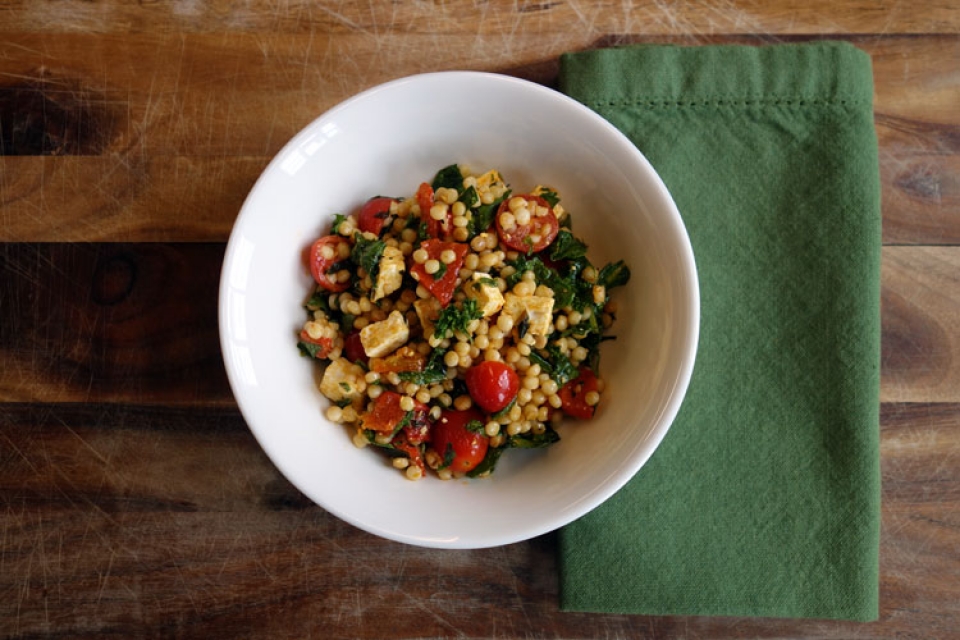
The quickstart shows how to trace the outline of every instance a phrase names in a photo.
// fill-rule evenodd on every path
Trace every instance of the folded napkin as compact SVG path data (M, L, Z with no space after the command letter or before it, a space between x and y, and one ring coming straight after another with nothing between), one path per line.
M868 55L845 43L763 46L640 46L567 54L561 60L560 89L600 113L628 136L653 164L674 196L691 238L700 278L702 318L698 356L688 395L670 432L646 466L610 501L560 532L561 606L564 610L665 615L715 615L872 620L878 616L879 474L880 196L876 134L873 125L871 64Z

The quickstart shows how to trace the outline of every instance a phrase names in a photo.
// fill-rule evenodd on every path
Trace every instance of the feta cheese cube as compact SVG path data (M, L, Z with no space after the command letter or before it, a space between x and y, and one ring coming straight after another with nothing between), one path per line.
M552 324L552 313L554 302L553 298L543 296L532 295L523 298L523 300L529 324L528 333L535 336L542 335L547 335Z
M441 312L442 308L439 301L432 296L424 299L419 299L413 303L415 311L420 321L424 336L428 337L433 334L435 323Z
M360 332L360 339L366 354L370 357L382 357L391 353L407 342L409 338L409 331L404 315L395 309L385 320L373 323L363 328Z
M501 313L509 316L514 322L514 327L524 319L528 322L527 333L534 335L547 335L552 325L552 314L554 302L552 297L534 295L526 296L519 296L509 291L505 296Z
M402 273L405 269L404 255L397 247L386 246L383 251L379 264L379 269L372 299L373 303L399 289L402 283Z
M339 357L331 361L324 372L319 388L322 394L334 402L353 401L360 398L366 387L363 368L343 357Z
M471 281L465 288L466 294L477 301L479 308L485 318L493 315L500 311L504 303L504 297L497 287L493 278L488 274L480 272L475 272Z

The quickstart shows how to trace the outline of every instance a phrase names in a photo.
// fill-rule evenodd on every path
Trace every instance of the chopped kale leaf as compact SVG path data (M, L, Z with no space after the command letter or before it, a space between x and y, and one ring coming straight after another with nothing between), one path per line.
M434 335L442 338L457 332L467 333L471 322L482 317L482 312L479 308L476 300L472 298L467 298L459 306L454 302L442 310L435 324Z
M608 291L615 287L625 285L630 279L630 271L623 260L605 265L600 271L597 280L597 284L604 286Z
M555 261L567 260L583 258L586 254L587 250L587 245L577 238L568 229L561 229L553 243L550 250L550 258Z
M355 245L352 250L350 258L355 264L364 269L371 279L375 282L379 268L379 261L386 245L384 241L380 240L367 240L359 232L354 235Z
M459 194L463 189L463 177L458 165L452 164L440 170L432 181L431 186L435 191L440 188L451 188L456 190Z

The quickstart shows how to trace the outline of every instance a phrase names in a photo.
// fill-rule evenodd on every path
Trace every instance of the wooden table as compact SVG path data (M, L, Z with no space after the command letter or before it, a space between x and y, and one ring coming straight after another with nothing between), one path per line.
M0 242L0 635L7 637L180 637L757 638L945 638L960 635L960 179L960 3L859 0L662 2L506 1L388 2L198 1L40 1L0 3ZM561 52L632 42L769 43L828 37L847 39L873 55L876 79L876 118L883 182L882 475L881 619L875 623L567 614L558 611L555 535L491 550L440 552L391 543L356 530L308 502L273 468L248 431L227 385L218 347L216 296L224 244L243 198L268 160L295 132L330 106L373 84L416 72L460 68L495 71L552 84Z

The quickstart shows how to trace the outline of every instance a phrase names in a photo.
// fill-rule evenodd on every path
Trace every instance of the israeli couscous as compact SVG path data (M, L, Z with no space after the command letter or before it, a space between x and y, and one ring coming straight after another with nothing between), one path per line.
M440 478L488 476L508 448L541 448L560 441L554 426L564 415L583 420L593 417L605 386L598 374L599 347L617 312L610 291L628 281L631 272L621 260L597 269L586 257L587 246L572 234L570 213L563 208L556 190L539 185L527 193L515 194L496 169L476 176L454 164L439 171L431 183L423 182L411 197L373 197L352 215L335 215L330 234L315 240L306 257L316 286L306 305L308 317L299 332L299 349L325 366L319 389L332 403L326 410L327 419L350 426L357 447L373 446L383 451L410 480L421 479L430 468Z

